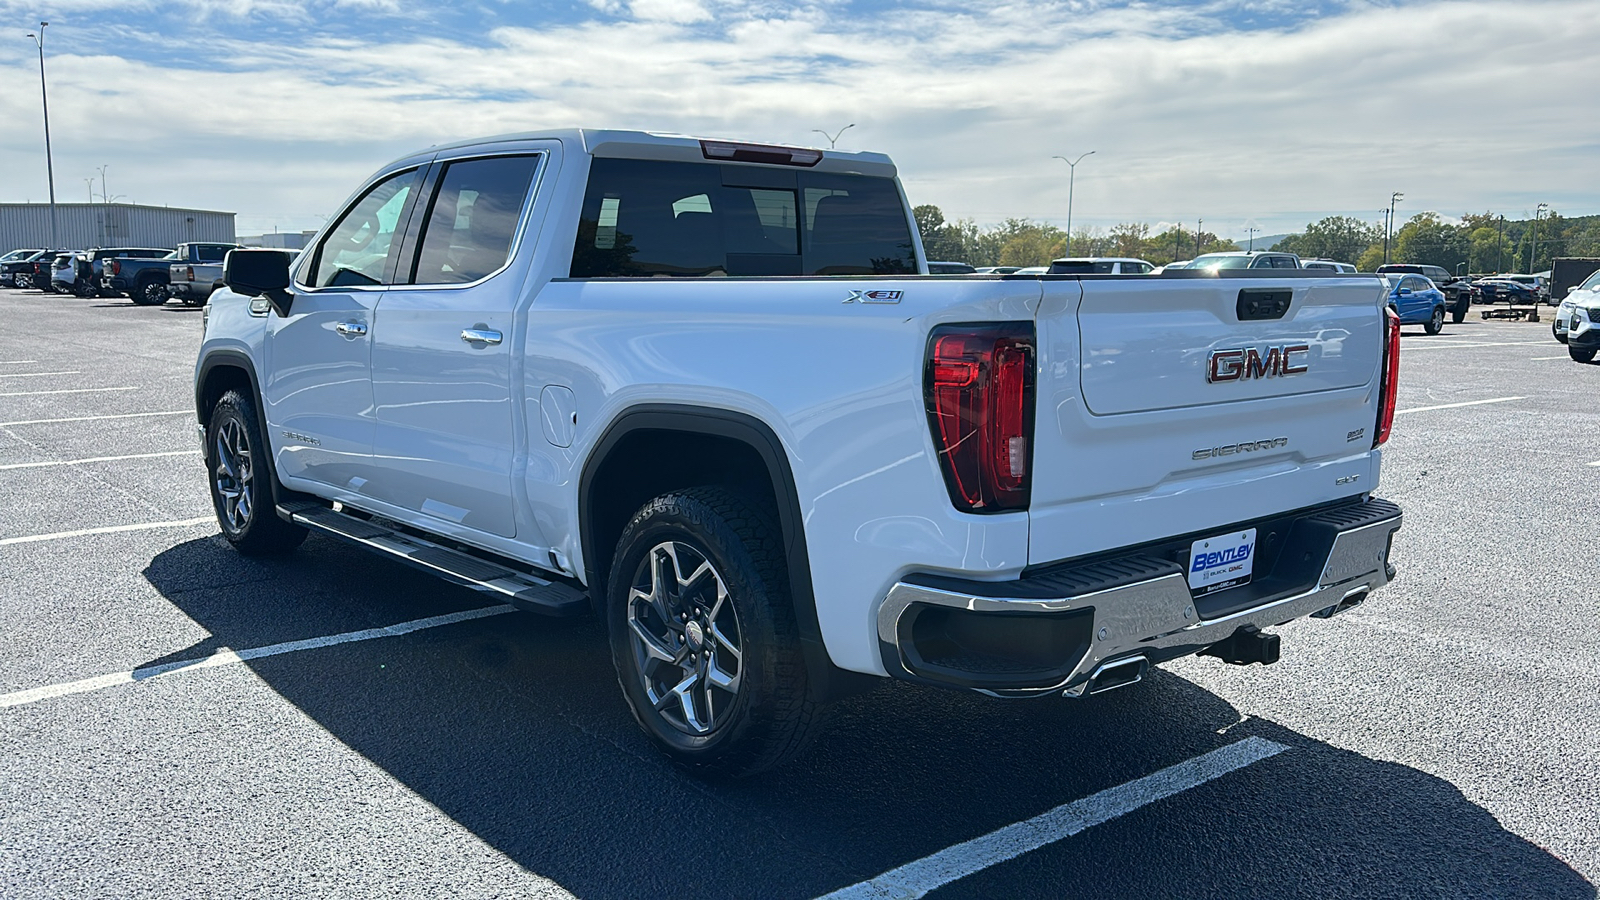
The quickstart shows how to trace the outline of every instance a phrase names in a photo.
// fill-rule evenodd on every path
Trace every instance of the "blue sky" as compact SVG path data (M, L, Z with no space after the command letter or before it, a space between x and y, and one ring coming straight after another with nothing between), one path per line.
M1490 209L1520 218L1542 201L1569 215L1600 213L1600 128L1592 91L1600 79L1600 4L1590 0L1372 0L999 3L911 2L730 3L723 0L603 0L521 3L478 0L445 7L400 0L195 0L161 3L74 0L34 5L0 0L15 37L1 42L0 201L41 200L46 195L35 47L23 34L45 18L58 200L85 200L103 164L108 192L136 202L236 210L241 233L316 227L369 171L406 151L460 137L563 126L627 127L816 145L814 129L850 125L840 146L888 152L896 159L913 200L986 223L1013 216L1064 222L1067 166L1051 157L1097 151L1078 167L1073 224L1107 227L1120 221L1181 222L1241 237L1251 223L1277 234L1332 213L1374 219L1394 189L1406 192L1401 215L1429 209L1448 215Z

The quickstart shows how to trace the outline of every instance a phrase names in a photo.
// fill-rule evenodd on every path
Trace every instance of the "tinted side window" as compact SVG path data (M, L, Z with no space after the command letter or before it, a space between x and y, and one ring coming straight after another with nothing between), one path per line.
M345 212L321 243L308 270L307 282L315 287L376 285L381 283L401 214L405 209L418 176L417 170L410 170L392 176L376 184Z
M197 256L200 261L207 262L218 262L223 260L229 248L218 246L202 246L197 248Z
M859 176L829 176L778 169L637 160L595 159L592 166L573 256L571 277L693 277L734 275L867 274L912 274L916 271L909 227L893 181ZM892 198L892 215L886 217L886 198Z
M1086 261L1055 261L1050 267L1049 274L1090 274L1093 270L1093 264Z
M540 158L536 154L464 160L446 164L431 201L420 243L420 251L410 277L417 284L459 283L476 281L502 268L508 261L517 226Z

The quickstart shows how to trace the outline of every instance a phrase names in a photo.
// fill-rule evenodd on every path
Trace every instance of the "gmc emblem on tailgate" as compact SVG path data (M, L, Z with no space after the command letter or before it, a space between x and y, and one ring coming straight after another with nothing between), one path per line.
M1213 351L1208 358L1207 381L1212 383L1292 375L1307 372L1307 365L1302 361L1297 364L1290 358L1294 354L1309 354L1309 345L1300 344L1268 348L1264 355L1255 348L1221 350Z

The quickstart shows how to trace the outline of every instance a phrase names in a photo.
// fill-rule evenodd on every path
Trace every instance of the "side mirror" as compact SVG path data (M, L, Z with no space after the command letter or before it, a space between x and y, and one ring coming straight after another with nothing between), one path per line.
M235 249L228 252L224 261L222 282L233 292L248 296L264 296L280 316L288 316L293 297L287 290L290 284L289 261L285 254L272 250Z

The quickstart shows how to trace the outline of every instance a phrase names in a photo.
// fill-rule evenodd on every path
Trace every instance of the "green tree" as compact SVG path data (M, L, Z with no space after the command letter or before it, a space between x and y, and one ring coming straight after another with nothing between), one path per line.
M1065 249L1065 232L1052 225L1021 220L1007 220L1004 226L1003 240L999 254L999 265L1029 266L1048 265L1051 260L1062 255Z
M1472 230L1468 236L1470 248L1468 271L1474 273L1486 273L1498 271L1511 257L1513 248L1503 237L1497 228L1491 225L1483 225Z
M1384 249L1381 242L1370 246L1360 254L1355 263L1359 271L1366 272L1373 272L1376 268L1384 263Z
M1458 266L1468 263L1471 249L1469 236L1462 227L1445 223L1435 212L1423 212L1412 217L1395 235L1392 259L1397 262L1437 265L1454 274Z
M923 240L924 250L928 259L968 262L973 265L994 265L993 261L981 258L979 247L980 232L976 225L969 220L947 222L941 210L932 204L914 207L913 213Z
M1355 218L1346 216L1331 216L1307 225L1304 232L1287 237L1275 244L1272 249L1295 253L1303 258L1320 258L1348 262L1358 259L1365 250L1381 238L1381 230L1376 226Z

